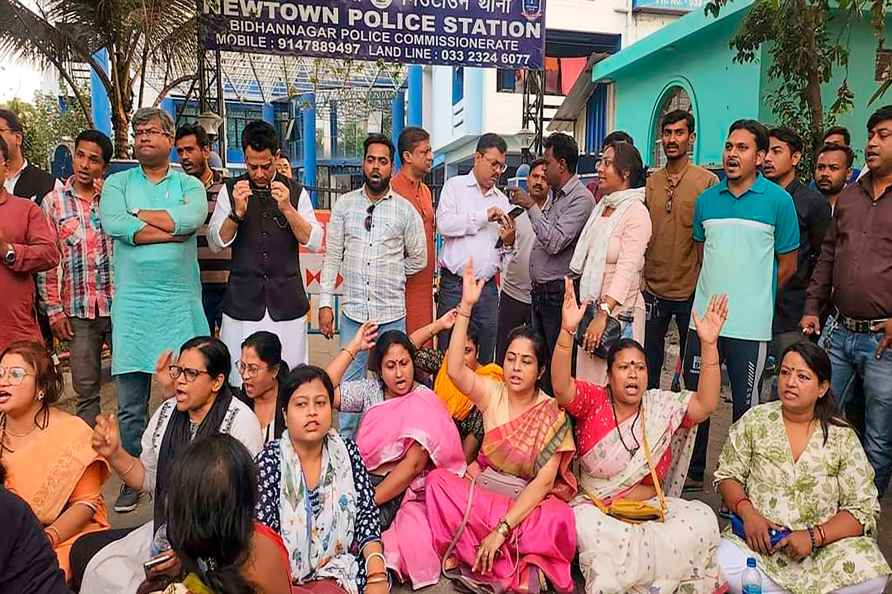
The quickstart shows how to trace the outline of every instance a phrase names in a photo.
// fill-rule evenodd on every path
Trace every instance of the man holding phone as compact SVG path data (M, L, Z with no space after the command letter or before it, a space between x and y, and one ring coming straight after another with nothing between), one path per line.
M560 335L562 306L564 294L564 277L569 274L570 261L579 236L596 203L591 193L580 181L576 173L578 158L578 146L572 137L563 133L554 133L545 140L544 173L550 192L550 198L543 204L536 199L533 186L533 170L531 172L529 193L519 190L512 194L512 202L526 209L535 238L530 255L531 303L531 324L533 329L545 338L548 362ZM547 367L541 384L547 393L552 394L550 371Z
M208 230L208 244L212 251L219 252L231 246L231 270L224 301L220 336L234 358L240 353L242 342L252 333L263 330L277 334L282 344L283 358L291 367L308 362L306 315L310 304L303 284L298 247L305 246L314 251L322 246L323 229L317 221L309 195L299 183L277 172L276 165L279 149L276 131L270 124L259 120L250 122L245 128L241 138L247 174L229 180L220 191ZM241 386L242 378L234 364L230 379L232 385Z
M499 296L494 277L508 262L514 251L515 230L513 220L505 214L512 208L506 196L495 186L507 167L507 144L501 136L488 132L480 137L477 144L472 172L448 179L442 190L436 214L437 229L444 239L444 245L439 255L440 281L437 310L437 319L458 305L461 299L463 270L468 260L472 259L476 278L486 280L480 299L473 312L471 324L479 336L479 362L484 365L493 361L496 336ZM445 331L438 334L438 349L447 350L451 332ZM503 245L497 247L500 238Z

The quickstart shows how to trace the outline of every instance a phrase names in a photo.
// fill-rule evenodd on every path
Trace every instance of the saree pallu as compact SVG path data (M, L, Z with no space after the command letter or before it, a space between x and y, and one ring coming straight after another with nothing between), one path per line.
M80 500L95 510L93 516L83 529L54 547L60 565L68 578L70 573L69 556L71 547L76 540L85 534L110 528L106 507L101 491L102 485L109 475L108 463L91 448L92 429L80 418L57 410L51 410L48 426L40 432L39 438L5 456L3 462L9 474L7 487L28 503L43 526L50 526L72 504ZM89 468L96 463L97 468Z
M425 388L415 390L401 397L393 398L372 406L363 415L356 441L368 471L379 474L401 461L411 447L417 443L426 451L430 459L430 466L460 477L465 472L465 458L455 424L442 403L432 391ZM402 496L402 501L389 528L382 535L386 565L404 579L408 579L415 589L438 583L440 570L440 559L433 546L425 508L425 487L427 469L414 479Z
M514 501L508 497L477 487L466 526L456 544L453 555L463 573L470 575L474 580L488 584L497 592L535 592L539 590L539 569L558 592L571 592L574 588L571 572L571 563L576 551L576 532L573 512L566 502L576 493L576 481L569 468L575 448L569 419L552 398L546 398L519 417L487 432L478 459L480 465L530 481L553 456L560 456L560 467L551 493L513 530L494 561L492 573L485 575L470 572L476 557L476 549L507 512ZM426 488L427 518L430 525L436 550L443 556L462 522L469 497L471 482L436 470L429 475Z
M662 522L654 521L631 524L604 514L591 501L587 495L606 501L620 498L650 475L650 468L642 447L620 471L608 477L617 459L627 459L629 454L620 441L616 430L610 431L581 458L581 493L572 503L576 521L580 568L586 582L586 592L609 594L647 594L654 585L664 592L681 591L702 594L726 591L715 557L719 536L717 519L711 508L702 502L679 500L693 447L696 431L682 427L692 393L651 390L644 395L642 417L654 465L670 450L671 461L665 475L660 478L667 497L666 519ZM626 430L634 419L628 419L619 425ZM649 503L658 506L658 501L654 497Z

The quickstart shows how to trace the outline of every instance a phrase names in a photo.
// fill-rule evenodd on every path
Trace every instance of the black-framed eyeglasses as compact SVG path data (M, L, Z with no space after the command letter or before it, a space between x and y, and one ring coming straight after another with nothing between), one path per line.
M175 380L182 374L188 383L193 383L199 375L204 374L210 375L208 371L191 368L183 367L176 365L170 365L168 369L170 377Z
M370 232L372 224L373 218L373 213L377 205L377 203L370 205L367 209L367 217L365 218L364 225L366 231Z

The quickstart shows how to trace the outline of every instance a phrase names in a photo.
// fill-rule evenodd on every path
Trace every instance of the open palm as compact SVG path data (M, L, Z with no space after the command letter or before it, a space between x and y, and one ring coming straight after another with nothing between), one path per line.
M565 277L565 287L564 298L562 306L562 326L569 330L575 330L579 324L583 317L586 309L587 303L579 304L576 298L573 283L569 277Z
M481 279L476 278L473 265L473 261L470 257L465 266L463 273L463 284L462 301L473 306L479 301L485 281Z
M701 342L711 343L715 343L718 338L722 327L727 318L728 312L728 298L726 294L716 296L714 294L710 299L708 306L702 318L698 316L696 312L692 310L692 316L698 336Z

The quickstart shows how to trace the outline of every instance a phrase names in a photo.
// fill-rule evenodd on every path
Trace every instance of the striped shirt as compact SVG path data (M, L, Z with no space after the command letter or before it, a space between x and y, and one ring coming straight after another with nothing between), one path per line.
M405 278L421 271L427 265L426 240L422 218L412 204L393 191L373 204L367 197L363 187L340 197L333 206L326 232L326 251L321 277L320 307L331 307L338 272L344 279L343 313L352 320L359 322L371 320L381 324L405 318ZM368 231L365 224L367 217L371 223Z
M204 287L225 288L228 282L231 263L231 249L227 247L217 252L212 251L208 245L208 229L211 217L214 212L219 192L223 188L225 179L219 171L212 170L213 175L211 184L206 187L208 206L208 215L204 225L202 225L196 235L198 248L198 259L201 282Z
M51 320L64 316L88 319L110 316L112 299L114 290L112 265L113 241L102 229L99 211L99 194L95 193L89 197L79 196L75 190L72 177L67 180L63 187L48 194L42 203L42 207L57 238L61 255L60 265L37 275L37 283L41 302Z

